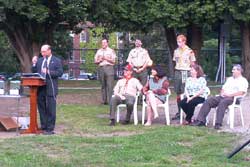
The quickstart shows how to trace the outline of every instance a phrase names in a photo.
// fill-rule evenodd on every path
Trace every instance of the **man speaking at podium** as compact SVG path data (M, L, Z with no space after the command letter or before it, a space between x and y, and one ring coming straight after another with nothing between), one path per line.
M63 72L62 64L60 59L53 55L52 54L51 50L51 46L46 44L41 47L41 53L42 57L38 58L36 55L32 59L33 66L32 64L32 72L36 73L40 73L45 79L46 85L40 87L39 86L37 95L38 103L38 108L40 116L41 129L42 129L44 134L49 135L55 134L54 133L54 131L56 119L56 99L58 92L58 77L62 76Z

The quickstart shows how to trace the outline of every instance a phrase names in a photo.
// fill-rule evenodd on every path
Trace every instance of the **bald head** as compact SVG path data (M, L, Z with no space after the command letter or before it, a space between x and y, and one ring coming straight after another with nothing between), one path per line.
M46 44L44 45L42 45L41 49L41 53L43 57L47 57L46 56L48 57L51 56L51 46Z

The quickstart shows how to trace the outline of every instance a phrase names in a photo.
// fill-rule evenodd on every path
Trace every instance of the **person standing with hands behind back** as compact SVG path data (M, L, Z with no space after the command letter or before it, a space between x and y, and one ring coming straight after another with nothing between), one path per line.
M114 78L114 68L116 56L115 52L113 49L109 48L107 39L103 39L102 42L102 48L98 50L96 54L95 55L94 62L99 66L98 73L101 85L102 97L103 104L109 104L113 92Z
M46 85L38 87L38 108L40 116L41 129L45 132L42 132L47 135L51 135L54 134L54 131L56 119L56 97L58 93L58 77L62 76L63 72L62 64L60 59L53 55L52 54L50 45L45 44L41 48L41 53L42 57L38 58L37 56L34 56L32 60L33 65L32 68L32 72L39 73L43 76L45 77Z
M187 38L182 34L177 36L177 43L178 47L174 52L173 60L175 63L174 83L174 88L177 95L176 99L178 108L178 111L173 119L179 119L180 115L180 100L181 102L180 96L184 91L184 87L191 65L195 65L194 64L196 60L193 50L186 45Z
M126 61L131 65L132 65L134 73L133 72L133 76L139 80L144 87L147 82L148 76L147 67L152 66L153 62L150 58L150 57L147 50L143 48L142 49L142 44L141 40L137 39L135 41L135 48L131 50Z

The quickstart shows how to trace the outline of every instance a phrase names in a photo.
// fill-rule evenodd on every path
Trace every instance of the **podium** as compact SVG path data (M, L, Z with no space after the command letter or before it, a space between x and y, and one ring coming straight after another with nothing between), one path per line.
M29 129L28 129L21 133L26 134L34 133L37 134L41 132L38 128L37 121L37 91L39 86L42 86L46 84L44 79L43 79L40 77L30 76L32 77L21 77L21 84L24 86L29 86L30 90L30 124Z

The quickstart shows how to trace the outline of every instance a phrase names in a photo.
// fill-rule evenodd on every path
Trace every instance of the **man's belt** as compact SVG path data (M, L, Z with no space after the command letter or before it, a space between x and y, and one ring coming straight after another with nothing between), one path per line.
M104 67L113 66L115 65L107 64L106 65L102 65L98 67Z
M133 68L138 70L139 69L143 67L143 66L136 67L134 66Z

